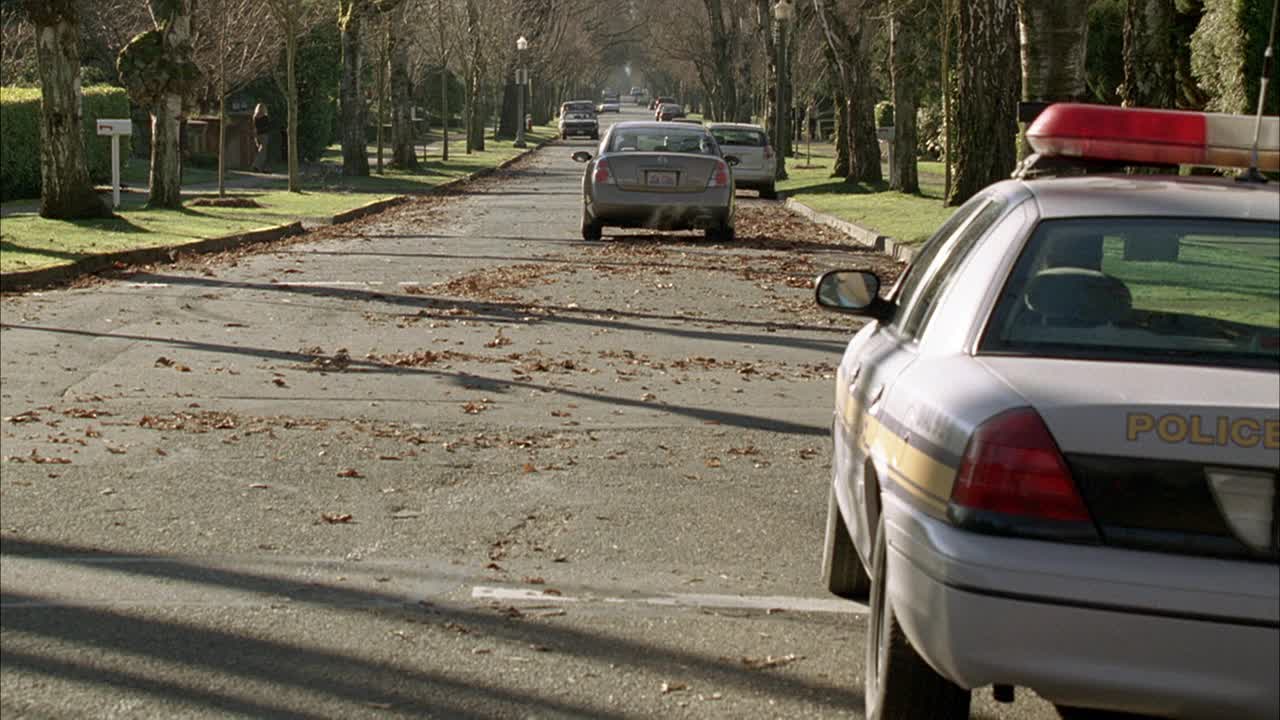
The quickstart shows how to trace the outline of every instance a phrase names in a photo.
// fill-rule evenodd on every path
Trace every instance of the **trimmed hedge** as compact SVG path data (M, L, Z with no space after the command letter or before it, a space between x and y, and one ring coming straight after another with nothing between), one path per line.
M0 201L40 197L40 107L41 91L37 88L0 87ZM83 133L88 171L93 182L109 182L111 174L110 139L96 135L97 118L130 118L129 100L122 88L106 85L84 87L82 94ZM122 138L122 160L128 157L130 138Z

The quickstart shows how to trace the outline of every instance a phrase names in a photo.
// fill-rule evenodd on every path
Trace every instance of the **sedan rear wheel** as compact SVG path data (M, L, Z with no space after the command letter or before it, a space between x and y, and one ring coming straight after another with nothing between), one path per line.
M942 677L916 652L897 621L886 592L888 567L887 542L884 519L881 514L876 533L865 667L865 705L867 720L962 720L968 717L971 697L970 692Z
M871 580L861 560L844 521L839 508L834 487L829 489L829 500L822 570L824 583L832 594L849 599L862 600L868 597L871 585Z
M587 241L598 241L602 240L602 233L603 227L599 222L592 218L584 206L582 213L581 226L581 230L582 238Z
M772 183L759 191L760 198L771 200L777 199L777 195L776 186Z

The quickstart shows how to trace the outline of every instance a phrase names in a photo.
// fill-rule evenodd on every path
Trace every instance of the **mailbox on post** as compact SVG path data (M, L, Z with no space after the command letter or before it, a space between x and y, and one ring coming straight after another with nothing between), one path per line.
M120 204L120 137L130 135L132 131L132 124L130 119L97 119L96 124L98 136L110 136L112 153L111 157L112 173L113 207L118 208Z

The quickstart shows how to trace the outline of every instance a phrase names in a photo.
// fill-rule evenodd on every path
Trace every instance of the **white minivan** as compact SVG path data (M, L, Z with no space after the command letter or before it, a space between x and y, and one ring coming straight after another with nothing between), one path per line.
M721 148L723 154L737 157L741 161L732 169L736 188L758 190L762 198L775 199L776 156L764 128L760 125L728 123L712 123L708 128Z

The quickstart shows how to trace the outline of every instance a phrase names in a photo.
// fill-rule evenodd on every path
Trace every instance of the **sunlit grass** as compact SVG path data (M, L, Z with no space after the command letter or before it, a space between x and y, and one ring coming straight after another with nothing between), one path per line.
M887 182L870 185L863 183L848 183L844 179L831 177L834 163L834 147L829 144L815 144L810 147L803 143L796 145L796 156L788 159L787 168L789 179L778 184L778 189L807 206L908 244L918 243L928 238L955 210L943 205L944 180L942 163L922 161L918 164L921 193L917 195L909 195L889 190Z
M169 246L303 220L326 222L334 215L385 197L426 192L444 183L499 164L521 154L511 141L486 140L486 151L467 154L461 141L451 144L449 162L444 162L433 147L417 172L388 171L359 179L341 176L339 146L329 147L319 162L306 167L302 193L287 193L285 180L256 178L254 188L235 188L236 173L229 173L229 194L254 200L261 208L199 207L190 203L198 197L216 197L212 191L183 198L187 206L180 210L145 209L146 161L134 159L123 174L126 183L140 191L122 193L122 205L115 218L77 221L48 220L38 217L38 200L22 200L0 204L0 272L13 272L66 264L91 255L134 249ZM184 184L217 182L215 172L188 167L184 171ZM530 147L556 136L552 127L540 126L525 135Z

